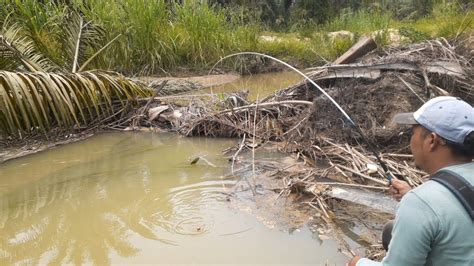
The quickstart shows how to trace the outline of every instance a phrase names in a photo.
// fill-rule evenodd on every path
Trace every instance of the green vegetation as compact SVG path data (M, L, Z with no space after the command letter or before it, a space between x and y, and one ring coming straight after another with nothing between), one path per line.
M458 4L453 3L449 4L440 4L434 6L431 14L416 20L394 21L392 25L397 28L408 29L416 35L411 37L411 41L419 41L428 38L442 37L450 39L458 36L463 33L474 31L474 13L472 9L469 9L464 12Z
M229 1L119 0L63 0L49 1L27 0L0 0L0 134L15 135L22 132L47 131L51 126L67 127L80 127L110 114L112 99L123 100L147 93L122 77L98 72L82 72L96 69L117 71L127 75L147 75L173 71L181 67L207 71L218 59L231 53L243 51L255 51L271 55L301 67L327 63L343 53L362 35L372 35L380 45L396 42L403 43L415 42L434 37L456 38L459 34L473 31L473 10L468 1L414 0L383 1L281 0L254 1L250 0ZM242 62L253 62L245 59L237 59L233 62L225 62L230 68L242 68ZM336 34L330 32L345 31Z
M108 69L129 74L150 74L163 72L181 66L190 66L196 68L210 65L226 54L241 49L255 50L257 43L258 27L250 23L243 23L241 18L226 9L217 10L208 5L191 2L180 5L163 1L127 0L115 0L61 1L41 3L35 0L14 1L4 0L2 10L4 19L3 28L17 27L22 29L16 36L24 41L33 43L35 50L50 60L55 69L70 70L70 56L74 54L70 48L74 48L77 41L76 37L81 24L84 31L80 42L83 59L88 58L115 39L112 43L89 63L88 69ZM0 65L0 69L8 69L4 65ZM83 24L79 23L78 19L83 19Z
M461 32L473 31L472 7L462 1L417 0L391 1L268 0L264 1L185 1L181 4L173 1L117 0L74 0L68 1L2 0L0 13L3 23L3 29L15 28L17 38L43 59L42 65L45 69L62 71L95 69L105 69L117 71L129 75L146 75L174 71L178 66L199 70L206 70L221 57L234 52L245 51L256 51L269 54L302 66L317 65L333 59L342 53L362 35L371 34L382 45L390 42L389 29L400 29L398 34L404 36L403 42L419 41L427 38L440 37L454 38ZM354 33L354 38L329 38L326 33L343 30ZM81 24L83 33L80 42L80 57L75 63L74 50ZM0 69L15 70L18 64L7 65L0 60Z

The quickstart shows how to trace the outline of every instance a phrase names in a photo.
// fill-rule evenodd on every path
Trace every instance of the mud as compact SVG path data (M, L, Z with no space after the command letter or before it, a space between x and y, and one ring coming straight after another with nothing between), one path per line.
M207 88L208 87L219 86L224 84L233 82L239 79L240 75L236 73L229 73L225 74L216 74L210 75L192 76L182 77L184 76L171 77L173 76L167 77L153 77L151 76L137 77L136 80L143 82L146 84L159 83L165 80L169 81L169 85L174 83L177 84L191 84L196 87L195 89Z
M33 136L29 136L26 138L20 140L0 139L0 164L7 161L23 157L40 152L55 148L56 147L76 142L82 140L86 139L94 135L94 133L82 133L78 134L71 133L67 134L59 134L53 137L51 136L46 140L43 135Z

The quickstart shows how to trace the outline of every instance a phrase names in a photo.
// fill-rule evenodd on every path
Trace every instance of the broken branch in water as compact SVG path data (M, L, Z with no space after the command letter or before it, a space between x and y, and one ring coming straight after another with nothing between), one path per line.
M258 104L259 104L258 100L258 96L257 95L257 100L255 105L254 118L253 123L252 150L252 172L253 188L253 192L255 197L255 191L256 183L255 164L255 146L256 148L255 142L256 132L257 114Z
M234 166L236 159L238 155L245 145L245 143L246 135L244 134L243 138L240 144L238 149L234 154L231 159L232 163L231 164L231 173L234 174Z

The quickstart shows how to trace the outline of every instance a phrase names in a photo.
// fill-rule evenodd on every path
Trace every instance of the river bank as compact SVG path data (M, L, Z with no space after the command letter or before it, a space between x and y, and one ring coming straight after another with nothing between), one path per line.
M271 73L242 76L236 73L219 74L209 75L195 75L195 72L183 71L185 72L173 73L173 76L143 77L138 77L132 78L133 81L144 84L152 90L166 80L167 84L164 95L174 95L179 93L183 94L192 95L218 94L231 94L235 91L244 88L251 91L250 97L256 100L257 94L261 97L269 95L276 90L285 88L303 79L296 74L289 72L275 72ZM0 138L0 163L6 161L53 148L57 146L63 145L86 139L98 133L107 132L108 129L100 125L80 130L52 130L46 138L44 134L28 134L20 138ZM154 132L156 133L166 131L159 128L142 127L134 130L141 130L145 132Z
M227 192L231 199L235 197L235 201L231 200L231 207L257 217L260 223L274 230L309 232L321 242L330 241L336 241L342 252L341 256L348 258L351 249L360 249L364 250L369 247L369 242L364 242L359 239L362 234L364 238L377 239L377 233L363 226L353 227L354 223L349 223L350 219L342 214L338 214L340 225L326 223L324 218L310 206L302 202L302 198L296 194L289 194L282 197L285 185L284 180L268 175L268 171L285 173L289 171L298 173L310 171L310 169L304 168L304 163L288 157L283 161L279 161L275 156L282 147L269 145L258 147L257 155L262 151L274 159L266 160L257 159L256 166L258 176L254 176L257 182L249 188L243 180L252 178L251 153L242 151L246 158L235 157L231 167L237 171L231 174L242 179L234 188ZM66 145L79 145L91 137L107 134L108 130L104 128L98 127L91 130L75 133L57 132L49 135L47 141L42 135L34 136L27 136L21 140L1 140L0 163L8 161L13 164L26 156L44 152ZM234 95L232 91L245 85L247 89L251 89L256 96L265 97L272 94L271 89L275 90L283 89L296 82L294 74L278 73L273 74L255 75L255 82L249 75L235 84L235 75L213 76L179 79L184 82L203 80L208 81L207 85L223 85L214 87L214 92L224 93L226 90L229 97ZM155 127L138 127L132 131L152 132L159 135L170 130ZM370 226L381 227L382 222L375 219L370 221ZM235 151L228 149L227 157L232 158ZM143 82L151 83L157 80L151 78ZM227 87L221 81L228 81L231 86ZM197 94L191 90L186 93ZM258 193L253 194L254 187ZM204 93L201 88L199 93ZM157 82L163 82L160 78Z
M383 221L391 217L391 211L367 210L341 199L336 192L348 187L357 189L348 193L367 194L380 201L387 186L384 170L360 134L364 135L377 149L378 154L393 173L404 177L413 187L421 184L427 176L413 166L408 149L408 134L406 129L397 127L390 122L395 113L415 110L425 101L436 95L454 95L473 103L473 72L472 61L463 55L456 44L441 39L411 45L372 51L357 59L356 64L330 65L314 69L307 75L333 97L358 125L361 131L355 132L348 121L315 86L303 81L261 97L251 98L247 89L241 86L234 91L195 93L200 88L171 95L159 95L169 80L144 80L150 84L155 83L153 97L129 100L125 106L117 105L113 116L93 129L127 131L140 130L177 132L187 136L229 137L238 139L238 143L226 151L232 170L247 167L247 177L235 187L255 197L261 189L274 191L269 201L262 200L262 206L281 198L291 198L301 209L308 208L315 212L309 216L320 225L318 234L325 238L325 232L331 231L337 237L341 228L340 224L348 224L352 240L342 237L338 239L342 249L349 255L352 251L351 241L365 235L367 247L376 247L375 257L383 255L377 242ZM294 155L294 161L288 164L265 162L259 164L264 171L255 172L257 162L254 155L267 149L288 153ZM373 216L367 229L361 229L362 216ZM356 204L366 204L373 209L378 206L373 202L360 202ZM226 77L225 81L232 81L233 77Z

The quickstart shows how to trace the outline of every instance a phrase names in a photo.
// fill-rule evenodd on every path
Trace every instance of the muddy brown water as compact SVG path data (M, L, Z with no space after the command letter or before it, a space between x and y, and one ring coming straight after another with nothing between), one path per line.
M229 176L229 164L221 151L234 144L238 140L222 139L187 138L172 134L130 133L104 133L85 140L0 164L0 264L63 264L67 263L122 264L228 263L277 264L344 264L347 258L338 251L339 244L332 239L321 241L305 226L290 230L263 222L258 211L244 211L252 208L233 204L228 195L238 178ZM188 163L198 155L215 165L210 165L201 160L195 165ZM272 216L281 215L266 213L266 220L272 220ZM267 209L263 205L253 209Z
M295 84L305 79L296 72L285 71L283 72L279 72L265 73L242 76L240 78L224 84L207 88L201 91L207 92L220 93L227 93L244 90L249 90L249 100L254 101L258 99L262 99L270 95L276 91L280 90Z

